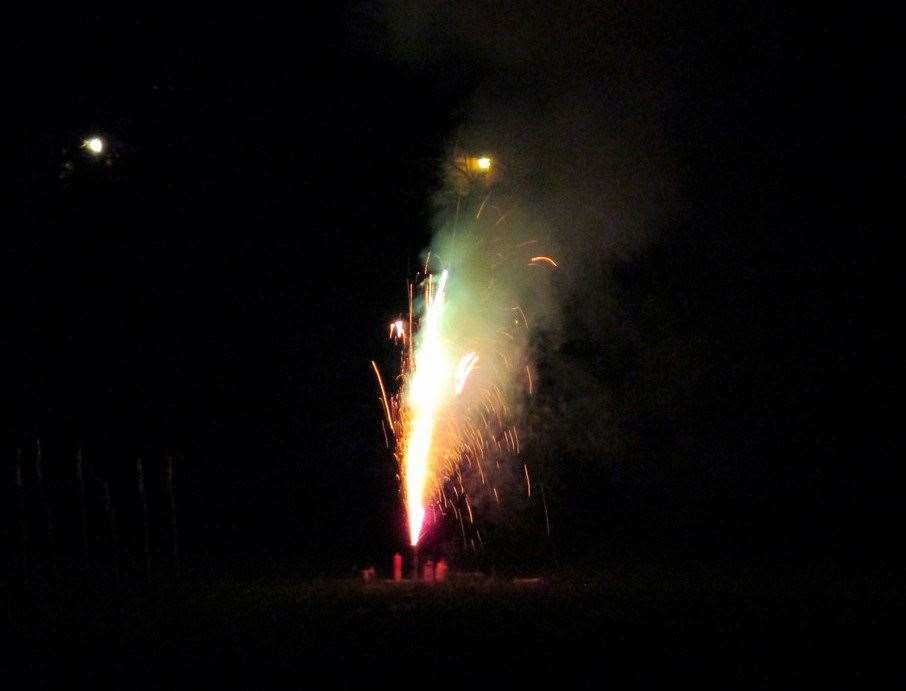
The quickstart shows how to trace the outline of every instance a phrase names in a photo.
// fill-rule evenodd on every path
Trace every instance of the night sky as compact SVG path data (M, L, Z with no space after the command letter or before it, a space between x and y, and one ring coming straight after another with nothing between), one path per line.
M5 153L10 197L3 212L2 449L7 461L43 440L53 491L65 496L71 455L82 446L89 476L126 484L135 457L176 456L177 489L187 553L324 550L345 566L376 558L403 541L394 462L380 434L381 411L369 361L392 362L385 324L405 307L405 289L430 241L443 168L455 145L490 150L504 163L511 201L551 237L563 256L555 320L535 345L542 386L531 412L529 463L543 464L549 480L557 553L569 557L636 543L670 551L888 558L884 534L899 526L896 487L892 280L883 257L902 174L889 175L897 123L885 71L889 46L868 16L765 5L753 10L571 3L541 10L505 3L467 3L455 14L440 3L332 4L324 10L164 12L85 9L32 22L12 41L16 65L7 71ZM92 133L106 138L107 151L93 158L79 146ZM526 510L522 539L541 534L537 511Z

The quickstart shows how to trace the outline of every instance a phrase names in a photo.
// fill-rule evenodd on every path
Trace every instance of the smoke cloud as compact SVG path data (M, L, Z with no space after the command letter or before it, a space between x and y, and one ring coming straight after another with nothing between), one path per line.
M487 204L508 215L515 243L537 240L557 258L560 268L548 294L534 296L537 324L555 328L565 305L594 331L610 299L589 276L597 276L611 263L629 258L644 248L681 209L680 156L670 145L671 114L664 105L674 100L690 66L672 61L690 18L679 24L651 7L583 3L527 8L521 3L481 3L406 2L369 5L353 21L363 43L405 66L436 79L467 84L458 122L444 166L462 155L486 154L494 157L495 175ZM438 196L437 246L447 241L451 209L462 208L460 188L450 184L450 175ZM479 189L473 209L485 201Z
M435 196L437 211L430 253L436 267L451 267L450 305L453 316L476 327L469 331L488 343L500 338L501 311L522 304L528 322L520 337L506 344L513 364L541 361L539 370L526 371L522 364L498 372L476 371L476 392L495 386L514 389L534 374L532 385L544 392L528 406L514 410L518 396L509 396L510 413L523 431L522 446L529 449L527 470L518 465L500 472L496 480L526 492L534 475L535 499L546 481L553 507L544 506L544 524L557 509L556 474L565 479L570 472L550 472L550 464L577 466L580 485L583 463L603 469L628 445L610 370L623 367L620 350L635 338L624 318L611 282L614 267L642 252L683 207L679 156L670 145L671 114L664 106L677 98L686 65L671 62L675 47L684 37L674 22L651 8L590 3L527 8L520 3L411 3L371 5L355 19L364 43L404 67L453 84L464 96L444 162L443 184ZM494 166L491 177L464 174L462 162L466 156L491 156ZM498 306L477 312L485 319L479 324L468 313L477 303L486 306L491 294ZM551 256L559 266L531 265L532 256Z

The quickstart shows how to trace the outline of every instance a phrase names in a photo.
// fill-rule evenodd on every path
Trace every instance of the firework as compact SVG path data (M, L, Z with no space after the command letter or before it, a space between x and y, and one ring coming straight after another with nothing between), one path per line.
M389 337L401 346L400 373L389 396L377 364L371 362L379 385L382 406L400 471L401 490L408 529L408 538L414 554L433 514L449 514L459 521L464 543L466 539L465 520L480 544L482 538L475 524L472 495L481 488L499 504L500 498L494 478L519 452L518 420L523 397L535 392L531 365L528 361L528 321L522 304L526 285L540 275L525 268L541 264L555 269L559 264L551 257L531 253L538 241L515 242L501 214L488 219L489 197L484 197L469 223L442 232L427 256L422 274L408 288L409 315L389 323ZM531 498L531 482L527 465L522 464L527 494Z

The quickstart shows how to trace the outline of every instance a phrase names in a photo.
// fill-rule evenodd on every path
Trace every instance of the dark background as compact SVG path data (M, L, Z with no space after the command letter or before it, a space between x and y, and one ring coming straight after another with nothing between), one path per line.
M8 70L6 148L12 198L3 213L2 454L12 464L17 446L31 459L37 437L44 441L50 489L63 512L71 492L71 457L79 444L84 449L91 501L98 502L97 478L109 478L128 521L134 457L176 456L176 489L186 555L266 553L305 562L316 551L334 571L380 558L403 541L393 459L384 447L370 360L392 361L385 322L405 307L405 286L431 236L432 204L451 142L470 128L471 109L494 99L484 85L506 83L513 94L558 89L539 54L561 55L567 71L585 79L588 100L614 98L604 85L645 83L653 70L628 73L625 66L664 66L665 87L635 107L657 115L660 141L673 165L647 168L625 145L621 165L643 178L663 180L680 190L621 252L611 252L588 230L582 279L561 285L562 323L537 337L536 354L544 386L531 407L528 461L547 478L554 531L547 537L535 505L498 553L516 553L523 542L541 538L547 566L641 546L656 552L789 559L894 560L890 536L899 532L895 343L896 305L889 240L902 176L893 165L897 132L883 20L855 12L775 8L667 9L645 4L556 8L558 42L548 46L529 30L524 60L519 43L506 42L511 58L500 64L469 42L407 46L410 28L395 30L400 15L366 3L317 11L177 13L85 11L24 22L9 43L16 58ZM501 26L539 28L550 17L503 3L492 11ZM606 152L590 145L573 164L574 179L607 175ZM606 58L585 62L568 45L573 26ZM78 146L92 132L107 138L108 153L93 159ZM597 110L581 118L591 132L611 126ZM638 140L630 112L614 139ZM405 16L416 25L433 12L417 2ZM8 473L2 490L8 507L14 489ZM520 132L509 130L506 145L518 148Z

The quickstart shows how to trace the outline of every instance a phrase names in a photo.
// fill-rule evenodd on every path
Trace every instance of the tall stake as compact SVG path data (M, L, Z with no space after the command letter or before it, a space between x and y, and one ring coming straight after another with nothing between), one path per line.
M139 493L143 524L143 547L146 576L150 576L151 569L150 546L150 539L147 502L146 497L142 458L138 458L136 463L138 491Z
M83 469L83 462L82 449L78 448L75 459L75 471L77 484L80 514L82 548L83 560L87 567L88 551L88 529L87 510Z
M173 457L167 454L164 459L164 470L165 490L168 496L169 510L169 516L171 539L171 554L173 562L175 574L178 578L180 571L178 529L176 515L176 506L173 485Z
M21 449L16 449L16 459L15 476L17 497L19 513L19 523L21 558L21 569L23 585L28 589L29 583L28 536L28 523L26 511L26 500L23 473L23 465Z
M110 486L108 481L101 481L102 488L103 502L107 520L109 534L111 557L115 585L119 587L120 579L119 559L118 546L118 535L116 515L112 505Z
M60 575L56 557L55 535L53 517L44 484L43 471L43 460L42 447L40 439L36 440L35 473L40 498L45 519L48 543L49 557L55 584L59 585L60 579Z

